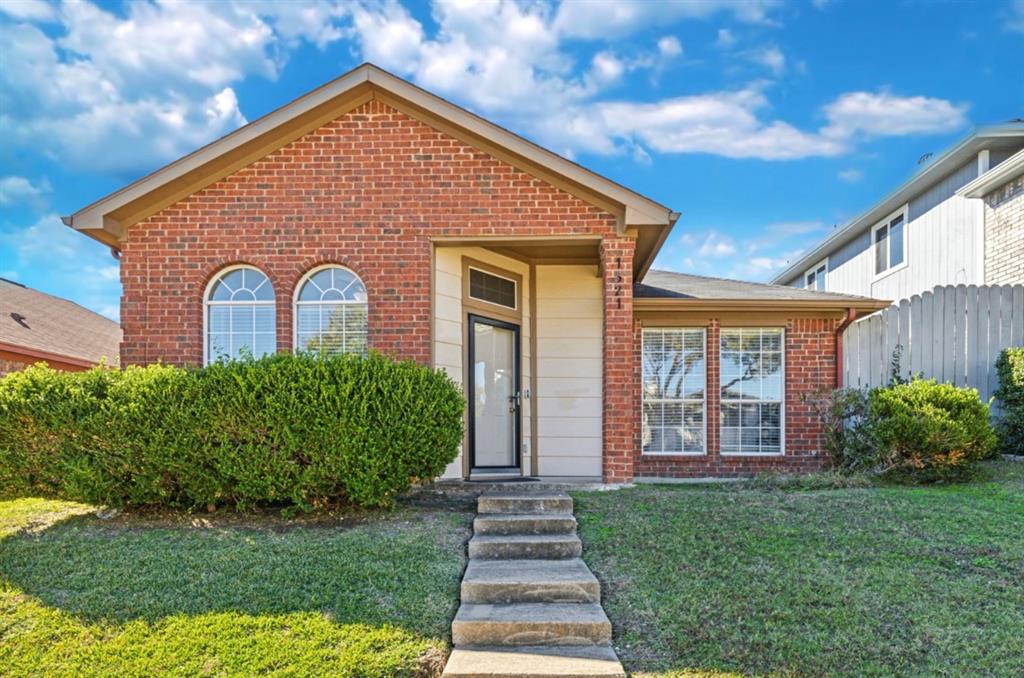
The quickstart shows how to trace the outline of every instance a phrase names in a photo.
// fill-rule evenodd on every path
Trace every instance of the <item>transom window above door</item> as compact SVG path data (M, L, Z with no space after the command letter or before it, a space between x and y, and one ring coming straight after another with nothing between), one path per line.
M339 266L327 266L312 270L299 285L295 303L295 350L312 352L323 355L337 355L345 353L365 354L367 349L368 310L366 289L360 278L350 270Z
M517 306L517 285L516 281L475 268L469 267L469 285L468 296L472 299L498 305L515 310Z
M276 351L276 307L273 287L266 275L257 269L249 266L235 266L221 272L208 287L204 301L205 311L205 338L204 347L205 363L209 364L221 359L235 359L248 355L259 357Z

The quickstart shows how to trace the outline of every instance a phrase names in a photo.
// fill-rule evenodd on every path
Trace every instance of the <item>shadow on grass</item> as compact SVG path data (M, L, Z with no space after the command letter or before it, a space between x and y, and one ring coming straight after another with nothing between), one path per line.
M78 504L23 506L13 501L0 506L0 571L0 633L8 647L0 652L0 662L32 667L41 651L82 657L95 652L131 659L131 671L145 670L146 662L162 657L185 673L262 672L282 663L316 672L317 666L345 675L351 665L355 675L392 675L414 667L433 654L442 656L457 602L470 515L440 509L404 508L389 514L362 514L357 521L293 521L233 518L194 521L185 517L124 516L109 520L77 514L89 509ZM127 666L101 660L102 672ZM5 522L11 512L22 514Z

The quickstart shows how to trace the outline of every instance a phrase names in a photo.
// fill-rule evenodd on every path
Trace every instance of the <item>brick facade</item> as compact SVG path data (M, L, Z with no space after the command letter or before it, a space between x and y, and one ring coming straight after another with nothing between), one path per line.
M132 227L122 252L122 365L162 361L174 364L199 364L203 357L203 292L209 280L226 265L245 262L261 269L274 284L277 306L277 349L288 350L292 347L292 299L297 282L311 267L332 261L353 269L363 280L369 293L369 338L372 348L425 364L430 363L430 237L531 236L575 234L615 235L616 217L377 101L371 101L228 177L209 186Z
M984 197L985 211L985 283L990 285L999 284L1019 284L1024 282L1024 176L1020 176Z
M786 457L769 459L719 457L716 426L708 427L709 451L707 458L644 458L640 453L640 400L639 323L634 319L632 294L634 239L618 234L615 216L376 100L366 104L132 226L122 247L121 278L123 283L121 364L200 364L203 359L203 296L208 283L227 265L245 263L263 270L275 288L278 351L292 349L293 295L302 276L315 266L335 262L354 270L366 284L369 300L369 342L373 349L426 364L431 364L431 237L600 235L604 295L603 384L603 476L608 482L628 482L636 475L690 476L743 474L770 468L807 469L821 466L819 431L801 395L834 383L834 322L829 320L790 320L787 324L787 359ZM708 384L717 384L718 355L709 349ZM709 387L708 422L717 422L717 389ZM709 325L708 346L717 346L718 323Z
M722 456L719 451L720 391L719 386L719 329L730 324L713 319L706 326L707 411L706 420L707 454L702 456L645 456L642 452L642 402L639 391L631 406L634 416L634 475L642 477L739 477L766 471L803 472L822 468L828 462L822 451L822 429L810 399L835 387L835 332L839 321L815 318L790 318L785 321L785 454L778 456ZM637 384L642 382L642 363L641 322L634 324L634 377Z

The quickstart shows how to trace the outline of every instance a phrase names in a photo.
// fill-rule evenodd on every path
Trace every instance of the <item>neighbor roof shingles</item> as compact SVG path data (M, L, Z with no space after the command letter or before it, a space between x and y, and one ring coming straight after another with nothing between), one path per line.
M650 270L640 283L634 284L634 298L676 298L681 299L793 301L874 301L869 298L853 295L807 290L788 286L757 283L655 270Z
M117 364L122 331L118 324L71 301L40 292L0 278L0 343L96 363L106 357L108 364Z

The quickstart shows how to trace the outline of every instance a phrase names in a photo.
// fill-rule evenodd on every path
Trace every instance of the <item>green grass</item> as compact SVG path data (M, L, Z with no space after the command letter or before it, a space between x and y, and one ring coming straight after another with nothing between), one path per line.
M931 675L1024 676L1024 463L987 463L983 479L963 485L920 487L876 487L805 490L758 487L644 486L612 492L574 494L586 560L602 582L605 607L614 625L615 645L628 671L668 676L738 675L851 676Z
M443 663L463 565L462 543L468 536L471 515L458 509L402 507L391 513L362 513L288 520L270 516L121 515L101 519L90 506L54 501L25 499L0 502L0 674L7 676L136 676L173 675L390 676L435 674Z

